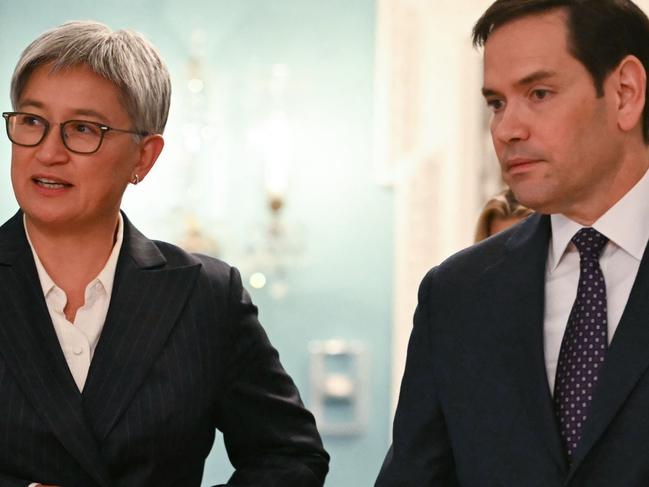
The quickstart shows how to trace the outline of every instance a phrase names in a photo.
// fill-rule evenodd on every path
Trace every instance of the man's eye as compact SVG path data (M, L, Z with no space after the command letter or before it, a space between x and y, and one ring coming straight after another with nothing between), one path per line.
M551 93L547 90L543 89L534 89L532 93L533 98L537 99L538 100L542 100L546 98Z
M497 99L493 99L491 100L487 100L487 104L488 108L495 112L503 108L504 104L505 103L501 100Z

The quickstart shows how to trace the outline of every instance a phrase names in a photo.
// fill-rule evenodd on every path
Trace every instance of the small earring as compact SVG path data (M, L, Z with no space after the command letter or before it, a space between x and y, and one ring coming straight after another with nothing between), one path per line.
M140 181L138 174L136 174L131 178L130 183L134 185L137 185Z

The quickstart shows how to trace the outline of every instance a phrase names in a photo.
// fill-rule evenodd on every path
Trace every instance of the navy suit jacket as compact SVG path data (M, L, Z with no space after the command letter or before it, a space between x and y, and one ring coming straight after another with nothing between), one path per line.
M556 487L649 487L649 258L645 255L601 372L581 441L570 465L566 461L547 380L543 344L545 267L551 230L548 216L534 215L513 228L457 254L429 272L422 282L394 426L393 442L377 480L376 487Z
M78 391L62 352L49 316L20 212L0 228L0 486L26 486L32 481L74 487L200 486L205 460L212 446L216 429L222 430L229 457L236 470L227 485L248 486L294 486L315 487L323 484L328 462L311 414L303 407L295 385L283 369L257 318L257 313L235 269L213 258L189 254L170 244L148 240L124 217L125 227L108 315L91 364L83 394Z

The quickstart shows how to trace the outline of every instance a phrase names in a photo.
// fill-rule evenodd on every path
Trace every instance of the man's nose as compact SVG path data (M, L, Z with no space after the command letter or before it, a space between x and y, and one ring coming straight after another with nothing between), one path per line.
M495 141L505 144L522 140L526 140L529 136L530 130L528 118L525 114L525 108L510 104L500 112L494 115L491 125L492 136Z

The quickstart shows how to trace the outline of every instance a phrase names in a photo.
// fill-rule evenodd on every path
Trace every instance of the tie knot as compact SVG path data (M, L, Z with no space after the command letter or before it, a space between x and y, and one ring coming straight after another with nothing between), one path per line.
M579 251L582 258L591 257L598 259L602 250L608 241L608 238L593 228L589 227L580 229L573 237L572 241Z

